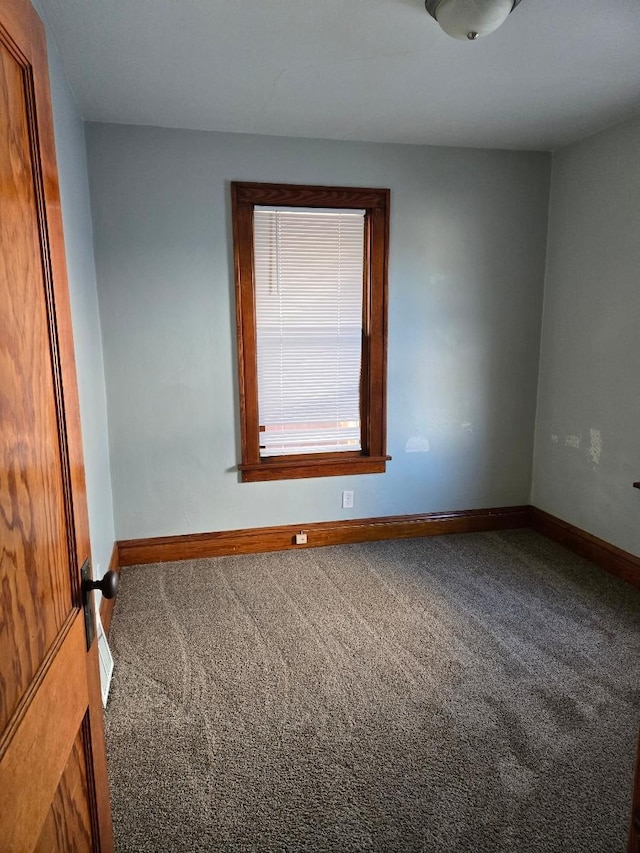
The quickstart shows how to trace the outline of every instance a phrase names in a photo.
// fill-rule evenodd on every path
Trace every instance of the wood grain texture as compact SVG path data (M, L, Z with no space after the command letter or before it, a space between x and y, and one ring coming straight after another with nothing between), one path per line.
M117 596L111 599L102 598L100 608L100 616L105 633L108 637L115 604ZM108 571L113 571L119 574L120 568L118 554L118 545L114 543L108 569Z
M81 729L74 743L66 766L35 848L35 853L82 853L93 850L92 824L88 806L89 800L83 734Z
M0 566L3 599L0 632L6 631L5 644L0 650L0 671L4 680L0 692L12 717L0 732L0 849L32 849L51 807L60 809L57 787L83 719L88 721L84 741L89 803L77 803L78 813L91 809L95 829L93 846L107 853L113 849L100 696L86 687L99 676L95 648L87 656L80 596L80 566L90 555L90 547L76 377L44 29L28 0L0 0L0 188L2 212L0 219L0 368L2 447L0 478L0 528L4 549ZM40 608L20 616L29 626L28 638L15 614L22 607L29 609L29 596ZM42 612L54 607L55 619Z
M54 798L58 784L77 736L88 704L88 689L86 668L77 664L85 659L84 617L82 613L73 615L61 637L59 649L53 649L27 708L15 732L9 741L5 738L0 747L0 850L33 850ZM67 721L69 725L61 726L60 719Z
M120 566L228 555L254 553L409 537L518 528L529 526L529 506L513 507L374 518L250 529L157 538L119 541L118 548ZM307 545L296 545L294 538L299 531L307 532Z
M368 367L366 378L368 384L367 395L368 433L364 437L368 455L375 457L384 457L386 453L386 388L387 366L389 231L390 225L390 190L382 190L380 200L368 210L367 217L369 221L370 239L368 248L369 270L369 285L367 290L368 314L365 318L364 344Z
M30 85L30 77L5 44L0 44L0 178L2 190L2 213L0 221L0 386L2 390L1 420L3 440L0 461L0 535L2 542L0 573L3 618L0 622L0 732L8 723L70 611L72 592L67 535L69 509L65 498L63 465L59 451L59 413L56 408L55 365L40 246L37 237L40 227L34 182L28 179L32 169L28 100L24 89ZM15 281L22 281L22 288L15 288Z
M607 571L635 586L640 588L640 558L615 546L537 508L531 507L531 527L579 555L595 563Z
M368 188L313 185L243 182L234 182L236 198L239 203L253 205L275 205L309 207L354 208L382 208L388 206L389 190Z
M242 463L238 466L243 482L374 473L383 473L390 458L386 454L386 381L389 223L390 215L390 190L381 189L231 182L231 199L234 245L239 389ZM360 403L362 451L358 454L344 453L287 456L268 459L261 458L259 443L260 430L258 404L257 341L254 286L253 210L258 203L309 208L356 208L365 210L365 238L363 292L363 322Z
M260 464L259 447L258 388L257 379L257 350L255 312L253 263L253 203L244 203L240 197L241 185L232 182L231 189L234 253L239 390L242 463L247 464Z
M87 773L89 785L91 822L96 849L103 853L113 853L114 843L110 796L108 781L105 742L104 722L98 651L98 643L94 641L88 654L87 676L89 693L89 712L83 721L85 753L89 758L87 762Z
M266 459L261 462L238 466L242 473L243 482L252 482L285 479L297 479L336 476L351 474L384 473L386 469L386 462L390 460L391 456L375 457L358 455L354 456L347 453L327 456L318 453L316 458L300 457L294 460L289 458L277 457Z
M50 272L49 295L50 313L55 320L59 385L63 398L63 410L59 433L68 468L68 498L73 510L73 535L68 547L75 547L75 561L72 579L76 603L80 608L80 567L91 555L82 440L70 301L67 278L62 216L57 169L46 43L43 27L28 0L0 0L0 19L8 6L20 7L21 17L30 17L33 85L38 122L32 143L37 149L41 165L42 183L42 217L46 217L46 244ZM88 710L90 743L85 744L90 753L92 785L89 792L92 812L97 828L94 840L96 849L104 853L113 852L113 838L104 736L103 712L100 692L97 647L95 643L89 653L84 654L81 665L86 669L89 687Z

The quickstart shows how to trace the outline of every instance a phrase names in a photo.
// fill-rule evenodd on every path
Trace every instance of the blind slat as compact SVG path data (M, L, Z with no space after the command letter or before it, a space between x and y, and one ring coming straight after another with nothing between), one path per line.
M256 207L254 211L254 254L259 406L261 456L361 449L360 422L360 382L361 364L364 222L364 211L279 209Z

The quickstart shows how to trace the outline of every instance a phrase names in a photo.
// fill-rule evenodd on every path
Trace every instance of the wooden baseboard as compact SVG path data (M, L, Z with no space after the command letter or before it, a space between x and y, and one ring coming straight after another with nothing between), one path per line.
M509 507L372 518L248 529L120 541L115 545L109 568L119 572L122 566L284 550L433 535L522 528L530 527L635 586L640 587L640 558L621 549L535 507L529 506ZM113 608L113 601L102 600L101 617L107 634ZM303 530L307 535L307 545L295 545L295 535Z
M108 637L116 598L111 599L107 599L103 597L100 606L100 618L105 632ZM110 571L115 571L118 575L120 572L120 566L118 550L118 543L114 543L108 569Z
M637 587L640 587L640 558L609 543L535 507L531 507L530 516L530 525L533 529L564 546L575 553L595 563L607 571Z
M512 507L373 518L283 526L121 541L117 543L120 566L124 566L239 554L257 553L320 546L454 533L476 532L529 527L530 508L526 506ZM303 530L307 535L307 545L295 545L295 535Z

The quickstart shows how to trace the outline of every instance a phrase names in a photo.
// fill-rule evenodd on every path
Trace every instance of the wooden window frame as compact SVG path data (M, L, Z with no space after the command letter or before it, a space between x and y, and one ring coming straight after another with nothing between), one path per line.
M231 193L234 248L242 460L238 468L243 482L320 477L384 472L389 458L386 454L386 380L390 190L377 189L241 182L231 182ZM361 371L361 450L260 457L259 434L257 358L254 278L253 214L256 204L311 208L365 209L365 237L363 291L363 337Z

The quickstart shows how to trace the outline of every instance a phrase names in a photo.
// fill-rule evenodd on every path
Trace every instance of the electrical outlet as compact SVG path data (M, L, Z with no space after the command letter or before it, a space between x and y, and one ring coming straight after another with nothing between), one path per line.
M354 491L351 490L347 491L342 491L342 508L345 509L349 508L353 508L354 504Z
M301 531L295 535L295 544L299 545L303 545L307 544L307 535L306 533Z

